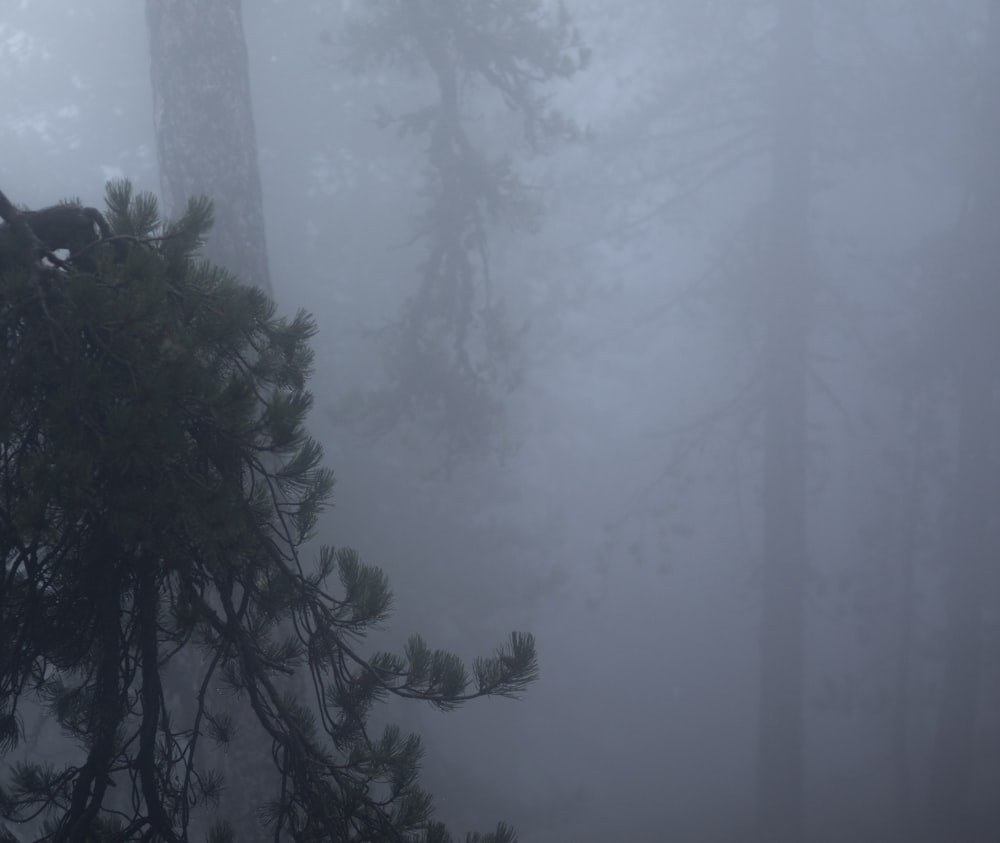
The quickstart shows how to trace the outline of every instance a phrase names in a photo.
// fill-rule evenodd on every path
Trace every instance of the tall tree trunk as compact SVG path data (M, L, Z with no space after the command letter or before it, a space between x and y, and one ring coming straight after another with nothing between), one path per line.
M162 192L169 212L179 213L190 196L205 195L213 201L215 221L204 256L230 270L244 282L254 284L271 293L260 177L240 0L146 0L146 17L150 46L154 117ZM263 830L254 810L278 791L269 753L270 741L252 717L237 717L238 740L225 752L214 755L212 761L226 778L227 786L213 818L230 820L240 840L263 839ZM188 688L176 689L181 698L193 699Z
M216 222L205 254L242 278L271 292L266 245L261 186L250 95L247 53L243 30L240 0L146 0L146 15L150 44L155 127L162 190L170 213L179 213L189 196L206 195L214 201Z
M803 840L803 704L804 593L807 564L805 513L807 344L810 290L809 230L808 225L810 187L812 23L811 0L779 0L775 38L777 47L772 175L771 261L764 291L766 301L764 362L763 599L760 638L761 663L757 765L757 830L760 843L798 843Z
M948 562L947 621L942 696L933 748L927 805L929 840L935 843L958 840L998 839L975 826L968 800L973 783L979 698L982 684L984 595L990 567L1000 560L995 528L997 459L996 359L1000 349L997 338L1000 309L1000 162L996 144L1000 138L1000 0L991 0L984 57L985 68L974 96L972 172L973 183L955 244L957 276L948 280L957 298L959 321L953 342L957 344L958 445L951 552Z

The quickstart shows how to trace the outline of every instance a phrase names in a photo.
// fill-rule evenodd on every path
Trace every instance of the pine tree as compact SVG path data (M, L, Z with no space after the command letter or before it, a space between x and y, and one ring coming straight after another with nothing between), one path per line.
M195 257L211 223L211 204L194 198L178 221L162 223L155 198L118 181L107 188L107 215L73 204L20 213L0 194L0 431L0 752L10 756L24 736L24 719L33 704L42 705L53 727L74 746L63 765L17 760L0 786L0 817L13 824L45 820L37 837L57 841L158 839L183 842L205 827L224 782L210 767L206 746L233 743L234 707L248 708L269 739L279 787L269 802L256 808L274 840L445 841L452 839L432 818L431 798L418 785L420 742L391 726L374 736L367 723L374 704L391 696L425 701L443 710L486 695L515 696L538 674L532 637L516 632L492 657L475 660L471 677L458 658L413 636L402 654L360 652L366 631L387 619L392 599L385 576L349 549L321 548L312 567L302 558L334 483L319 446L305 431L313 322L305 311L284 319L261 289L242 285L229 272ZM33 227L51 211L91 226L85 243L40 238ZM175 676L178 653L198 650L198 676ZM311 701L292 694L291 677L300 670L309 677ZM482 843L513 842L513 831L500 824ZM216 822L208 839L233 839L232 828ZM169 701L186 688L191 699L178 708Z
M503 431L504 397L519 384L521 366L519 342L523 329L508 316L502 279L495 276L489 255L496 230L531 231L542 213L537 190L523 177L510 152L496 153L475 126L482 123L481 108L490 96L502 104L504 117L519 125L528 147L535 152L582 135L574 124L549 103L545 89L576 74L590 57L561 2L555 15L539 0L427 0L373 0L358 10L344 32L344 63L356 73L385 67L428 76L434 81L431 101L395 115L381 107L377 120L382 127L395 129L400 138L420 137L427 146L421 188L426 206L413 222L413 240L424 247L416 284L397 320L382 332L388 385L369 396L365 423L383 431L415 420L445 443L448 458L491 452L505 456L510 448Z

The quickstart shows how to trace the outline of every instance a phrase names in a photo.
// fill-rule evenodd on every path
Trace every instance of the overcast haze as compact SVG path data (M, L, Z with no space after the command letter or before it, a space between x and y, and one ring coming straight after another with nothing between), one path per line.
M364 15L364 0L244 0L242 6L273 296L282 312L310 311L319 323L310 425L337 476L333 508L322 516L319 540L352 547L389 574L396 612L372 645L397 645L415 632L470 659L516 628L537 636L541 676L517 702L491 698L445 714L397 702L378 713L425 738L424 782L455 833L511 821L524 843L706 841L994 843L1000 839L1000 258L1000 6L998 0L718 0L566 0L584 66L537 89L577 130L532 146L516 111L484 82L469 81L461 103L470 141L491 161L507 160L538 211L527 226L485 213L491 302L501 302L510 331L509 359L473 317L468 349L486 375L464 418L379 413L391 396L436 388L431 373L408 374L391 350L431 251L418 229L428 206L429 136L380 120L436 101L434 77L418 62L350 67L350 22ZM36 209L73 196L98 207L111 177L160 193L145 5L137 0L0 0L0 188L15 204ZM960 793L935 799L937 777L965 782ZM978 521L962 511L969 499L989 502ZM773 819L801 808L801 826ZM801 741L781 724L801 717Z

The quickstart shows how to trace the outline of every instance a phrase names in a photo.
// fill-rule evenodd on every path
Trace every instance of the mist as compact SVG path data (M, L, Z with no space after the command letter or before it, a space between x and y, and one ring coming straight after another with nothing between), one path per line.
M336 476L333 507L321 516L315 543L352 547L389 576L394 614L365 647L400 648L413 633L471 660L516 628L536 636L541 677L517 701L490 698L444 713L402 699L377 709L377 722L395 722L423 739L422 781L435 798L436 815L458 835L508 820L523 843L685 841L995 843L1000 837L1000 230L1000 4L994 0L776 0L769 2L650 0L319 2L246 0L241 15L267 251L206 249L224 264L245 256L284 314L306 309L318 322L309 424ZM26 209L75 198L99 207L107 180L124 177L181 212L161 170L146 4L121 0L4 0L0 6L0 190ZM448 77L405 37L379 50L377 18L419 8L438 25L455 76ZM449 107L442 78L452 78L462 142L447 141L456 161L481 163L482 195L450 190L433 122ZM526 9L538 14L568 64L553 60L511 22ZM222 231L243 202L204 185ZM525 68L534 88L498 89L483 67L503 81ZM451 287L442 282L448 248L463 256ZM468 228L450 228L459 196L469 200ZM511 65L481 59L497 44L509 46ZM206 135L202 147L224 161L230 149ZM464 44L462 31L495 35Z

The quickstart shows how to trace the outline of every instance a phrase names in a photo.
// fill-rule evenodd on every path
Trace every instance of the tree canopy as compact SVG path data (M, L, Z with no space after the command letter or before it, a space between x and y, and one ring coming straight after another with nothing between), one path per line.
M49 840L185 840L208 829L210 840L232 839L232 829L211 822L211 807L223 784L209 750L234 740L232 708L246 706L269 738L277 785L269 803L253 807L274 840L450 841L445 828L433 822L430 797L418 785L420 742L391 726L375 736L367 723L374 704L391 696L418 699L445 710L477 696L516 696L538 674L533 638L519 632L468 671L458 658L412 637L402 653L361 653L364 634L387 618L393 600L385 576L349 549L320 547L314 564L304 560L334 482L318 444L305 430L314 322L306 312L280 318L266 294L196 256L211 221L211 203L193 198L178 221L162 222L155 198L115 181L108 186L106 215L74 203L34 212L21 212L0 196L0 499L0 752L15 756L29 717L42 717L74 747L59 765L20 756L0 786L0 814L12 830L22 823ZM58 216L75 221L73 242L39 224ZM468 840L513 841L513 831L503 826Z

